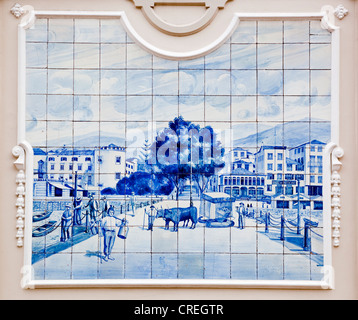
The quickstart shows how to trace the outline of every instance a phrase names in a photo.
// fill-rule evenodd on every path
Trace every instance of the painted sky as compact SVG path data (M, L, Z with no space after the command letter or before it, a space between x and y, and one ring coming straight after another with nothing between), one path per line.
M179 115L190 121L211 123L219 129L247 122L258 123L300 121L330 121L330 37L328 32L319 28L319 21L242 21L233 36L216 51L204 57L187 61L171 61L156 57L141 48L128 38L119 20L78 19L74 20L50 19L39 19L34 29L27 33L27 139L35 146L67 146L84 147L83 138L96 136L99 144L102 137L116 136L118 143L127 139L136 140L136 146L153 137L157 129L148 130L148 122L155 122L154 128L163 128L170 120ZM240 132L232 140L244 138L245 132ZM91 145L97 145L95 138ZM136 131L138 137L133 139Z

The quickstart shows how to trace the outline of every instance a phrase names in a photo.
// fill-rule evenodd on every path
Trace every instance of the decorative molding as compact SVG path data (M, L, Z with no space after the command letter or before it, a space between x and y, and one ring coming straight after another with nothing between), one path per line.
M334 12L334 14L337 18L341 20L347 15L348 15L349 12L348 11L343 5L338 5L340 6L337 6Z
M335 24L335 18L334 14L335 10L332 6L328 5L329 6L324 6L321 10L323 14L323 16L321 20L321 27L326 30L327 30L332 33L334 31L338 28L337 27Z
M25 29L31 28L34 25L35 21L35 12L33 7L28 5L23 6L18 3L16 3L10 10L10 11L18 20L21 16L22 17L20 25L22 27Z
M150 23L163 32L171 35L184 36L199 32L213 21L219 10L224 8L226 3L231 0L160 0L132 0L137 8L141 9L143 13ZM204 15L200 19L188 24L182 25L176 25L169 23L161 18L155 13L154 8L156 4L167 5L195 5L200 6L204 5L207 9Z
M11 8L10 12L17 18L20 18L25 12L24 7L18 3L17 3Z
M16 235L17 241L17 247L23 247L24 231L25 207L25 185L26 181L25 170L25 150L20 146L15 146L12 151L13 155L18 158L14 163L18 171L16 178L17 187L16 192L17 199L16 201L17 213L16 217L17 221L16 225L17 231Z
M341 177L339 173L342 166L342 164L339 158L343 157L344 153L343 149L337 146L332 150L332 164L331 162L332 167L331 184L332 185L331 192L332 199L331 201L331 205L333 209L332 215L333 221L332 225L333 231L332 235L333 241L333 246L337 248L340 244L340 230L341 208L341 200L340 202L341 194L341 187L340 189L341 181Z

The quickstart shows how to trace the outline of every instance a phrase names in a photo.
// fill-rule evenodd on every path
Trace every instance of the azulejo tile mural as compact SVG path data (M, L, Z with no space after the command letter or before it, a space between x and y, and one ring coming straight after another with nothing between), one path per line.
M331 38L328 31L322 30L318 21L241 21L236 31L218 50L203 57L185 61L164 60L145 51L128 37L119 19L38 19L34 28L27 31L27 138L34 150L32 257L35 280L154 279L321 280L323 265L323 151L331 136L330 99Z

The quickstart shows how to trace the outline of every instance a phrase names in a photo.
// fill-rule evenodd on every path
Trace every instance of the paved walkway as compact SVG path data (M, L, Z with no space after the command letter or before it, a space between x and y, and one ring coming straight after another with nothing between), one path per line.
M36 279L120 279L127 278L144 279L148 278L225 279L270 279L274 280L291 279L307 280L321 278L320 269L322 262L322 238L312 236L312 252L303 250L303 238L288 230L285 233L285 241L280 241L280 230L276 228L270 228L269 233L265 233L265 225L257 225L255 220L246 218L246 227L242 230L236 226L229 228L208 228L200 222L195 229L183 228L181 222L178 232L174 232L172 222L168 231L164 229L164 219L156 219L152 232L148 231L144 211L150 208L149 207L137 209L134 216L126 215L125 217L129 222L129 231L127 240L116 238L112 254L114 261L103 261L102 257L103 243L103 237L83 235L81 241L75 241L69 245L59 244L59 247L53 246L46 256L42 253L34 254L34 266ZM59 229L47 237L59 238ZM170 206L170 202L157 203L157 207ZM188 206L188 201L184 200L179 203L180 206ZM233 219L238 223L235 214Z

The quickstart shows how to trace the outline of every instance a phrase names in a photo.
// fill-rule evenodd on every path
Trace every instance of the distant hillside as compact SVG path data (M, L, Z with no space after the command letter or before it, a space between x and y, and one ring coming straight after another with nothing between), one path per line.
M234 147L251 147L257 144L258 146L265 145L285 145L289 147L293 147L315 139L327 143L331 140L331 126L329 122L312 122L310 123L301 121L303 122L289 122L282 124L278 124L272 128L257 133L259 134L253 134L241 139L234 139Z

